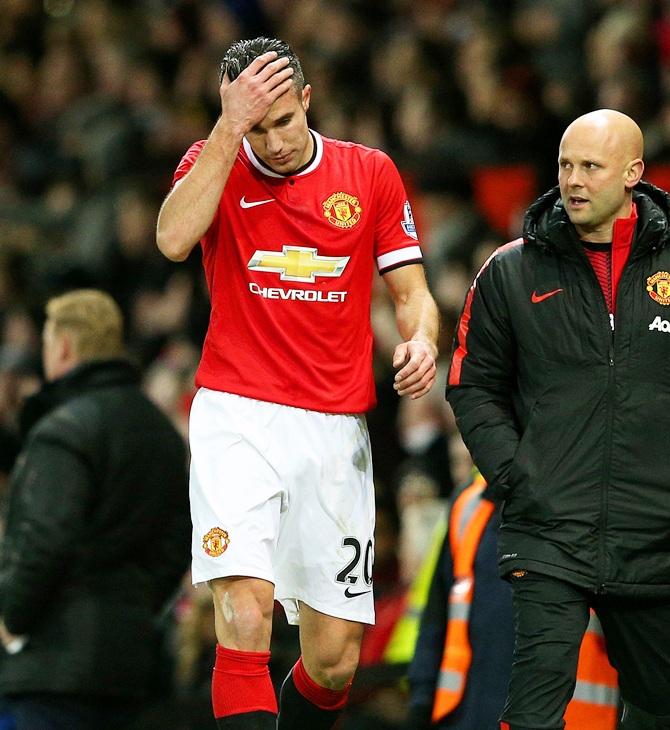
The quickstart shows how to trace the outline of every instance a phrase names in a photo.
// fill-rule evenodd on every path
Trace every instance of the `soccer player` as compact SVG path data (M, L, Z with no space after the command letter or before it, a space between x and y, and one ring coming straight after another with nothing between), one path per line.
M393 353L397 394L417 398L428 392L434 382L438 317L436 306L427 289L411 209L398 172L386 154L357 144L324 138L308 127L306 116L311 94L297 57L283 41L259 38L232 44L221 65L221 114L207 140L196 142L184 155L157 221L158 248L171 260L183 261L200 240L212 305L210 322L196 379L198 387L190 421L194 583L208 582L214 597L217 644L212 689L213 709L219 728L275 728L278 709L268 670L273 598L280 601L290 622L299 625L302 654L284 682L280 698L278 728L331 728L344 704L357 665L363 625L374 621L372 582L374 503L369 439L364 414L375 403L370 316L372 276L376 265L393 299L402 342Z

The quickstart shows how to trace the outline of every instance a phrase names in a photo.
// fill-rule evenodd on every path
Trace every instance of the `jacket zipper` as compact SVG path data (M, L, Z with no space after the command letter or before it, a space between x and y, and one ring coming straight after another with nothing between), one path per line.
M615 391L615 351L614 344L615 330L611 335L608 351L608 379L606 395L607 399L606 410L606 427L603 460L604 458L601 486L601 496L598 545L598 570L596 580L596 593L605 593L605 585L604 580L606 572L605 536L607 528L608 502L611 467L612 441Z
M608 375L606 391L606 417L603 462L600 490L600 508L598 528L598 550L595 592L601 594L605 592L604 578L606 571L605 536L607 525L608 491L610 475L610 461L612 449L612 439L614 408L615 354L616 315L614 316L615 326L612 330L610 315L602 289L591 264L584 252L580 250L580 258L590 273L591 290L594 294L599 307L604 314L604 321L606 322Z
M608 351L607 414L605 448L601 497L601 512L599 546L599 571L597 577L596 593L605 593L606 587L605 578L606 574L605 535L607 528L608 502L611 471L611 457L613 446L613 424L615 409L616 343L617 337L616 314L614 315L615 325L611 333ZM631 266L636 257L635 252L631 251L620 278L614 307L615 311L621 311L618 305L619 294L622 290L626 281L630 276Z
M598 570L596 578L596 593L601 594L606 592L605 578L606 574L605 535L607 528L608 502L611 468L612 440L615 398L616 352L617 329L616 324L616 314L614 315L615 325L613 330L610 321L609 312L605 311L608 324L608 379L606 393L607 400L605 444L601 486L601 501L599 527L598 556ZM618 307L619 294L623 287L625 281L630 275L631 264L640 256L635 256L635 252L631 251L620 278L614 310L620 311ZM600 300L607 311L605 299L594 271L583 251L582 257L585 258L592 275L592 281L596 285ZM657 250L652 246L652 253Z

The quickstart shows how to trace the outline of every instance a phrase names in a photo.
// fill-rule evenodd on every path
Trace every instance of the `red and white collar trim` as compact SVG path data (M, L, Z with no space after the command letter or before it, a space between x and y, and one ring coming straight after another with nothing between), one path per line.
M284 178L292 176L290 175L284 175L271 170L259 160L253 151L251 146L245 136L243 139L243 148L249 160L256 169L267 176L275 178ZM306 175L316 169L320 164L323 154L323 141L320 135L315 131L310 129L315 145L315 153L313 161L304 169L297 173L298 176Z

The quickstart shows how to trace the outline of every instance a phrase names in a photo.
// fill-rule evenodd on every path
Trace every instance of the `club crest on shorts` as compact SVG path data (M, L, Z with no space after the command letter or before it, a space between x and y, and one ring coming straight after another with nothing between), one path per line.
M225 552L230 542L230 539L227 531L215 526L203 536L202 543L202 547L206 554L212 557L219 557Z
M666 271L658 271L647 279L647 291L652 299L659 304L666 306L670 305L670 273Z
M324 211L324 215L328 220L332 224L339 228L351 228L359 222L362 210L359 200L356 196L340 191L335 193L330 196L322 203Z

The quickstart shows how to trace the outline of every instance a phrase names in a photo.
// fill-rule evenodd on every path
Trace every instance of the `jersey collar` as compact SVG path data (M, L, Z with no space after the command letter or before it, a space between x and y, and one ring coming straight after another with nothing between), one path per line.
M295 176L303 176L315 170L320 164L323 154L323 141L320 135L316 132L310 129L310 132L314 141L315 148L312 160L307 166L296 173L290 173L286 175L278 173L270 169L260 161L253 151L251 146L245 136L243 139L243 147L248 158L254 167L264 175L275 178L285 178Z

